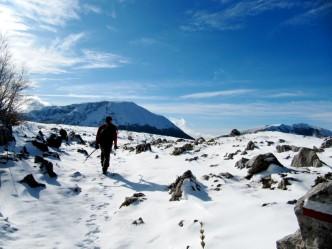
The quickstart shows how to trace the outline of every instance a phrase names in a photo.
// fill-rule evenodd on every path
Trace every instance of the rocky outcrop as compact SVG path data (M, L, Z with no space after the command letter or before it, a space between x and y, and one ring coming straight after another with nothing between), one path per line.
M74 133L76 132L71 131L73 132L70 132L69 136L69 140L73 142L75 142L82 145L85 145L86 143L81 136L82 135L76 134Z
M257 149L257 147L253 141L249 141L245 149L246 151L249 150L254 150L256 147Z
M316 186L312 189L304 196L298 200L294 209L299 224L300 230L295 233L277 241L277 249L330 249L332 244L332 181L327 181L329 182L322 183Z
M151 148L151 144L149 143L143 143L145 144L141 144L137 145L135 151L136 149L136 154L137 154L147 151L152 151Z
M229 136L233 137L236 136L240 136L241 134L241 132L240 131L236 129L232 129L229 135Z
M49 150L47 144L37 139L33 141L32 140L32 145L39 149L40 151L44 152L48 152Z
M47 141L47 146L55 148L60 148L60 147L62 143L62 137L55 134L52 134L47 138L46 143Z
M172 195L170 201L179 201L182 197L183 195L184 183L187 181L192 189L192 191L201 191L202 189L202 187L190 170L184 172L182 176L177 177L176 181L168 186L169 192Z
M193 150L194 146L190 143L188 143L186 144L181 147L175 147L172 153L172 155L180 155L188 151Z
M246 158L243 158L243 157L238 161L236 162L235 167L241 169L246 168L246 163L250 160Z
M277 152L280 153L289 151L298 152L300 149L300 147L289 145L277 145L276 148Z
M332 138L330 138L326 139L322 144L321 147L322 149L331 148L332 146Z
M265 154L261 154L256 156L249 160L243 158L239 161L236 163L236 167L241 168L248 168L248 174L245 178L250 179L253 175L261 172L267 170L270 165L275 165L283 168L286 169L278 160L272 153L267 153Z
M124 202L120 205L120 209L121 208L125 206L128 206L134 203L138 203L143 201L146 200L145 195L145 194L138 192L140 193L135 193L130 197L126 197Z
M195 145L203 144L206 140L202 137L198 137L200 138L197 138L194 142Z
M296 167L320 167L324 165L325 163L321 161L314 150L307 148L301 148L298 154L294 156L293 160L292 161L291 166Z
M19 183L26 184L30 187L33 188L41 187L45 188L47 186L44 184L40 183L36 181L32 174L30 174L26 176L21 180L20 179Z

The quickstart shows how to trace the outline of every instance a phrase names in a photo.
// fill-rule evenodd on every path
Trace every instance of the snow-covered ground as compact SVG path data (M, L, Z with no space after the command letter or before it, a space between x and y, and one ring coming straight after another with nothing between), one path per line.
M294 205L287 204L287 201L297 199L306 193L312 186L317 175L332 171L330 165L319 168L301 168L287 175L294 178L287 190L273 189L263 189L258 176L246 181L247 170L235 168L235 164L241 157L250 158L258 154L272 152L282 164L289 168L295 152L276 153L276 146L281 138L287 141L283 144L308 147L320 147L323 139L273 132L263 132L236 137L221 138L210 144L205 143L194 146L194 150L178 156L170 155L174 148L182 145L187 142L167 143L152 147L152 151L139 154L122 149L123 145L129 143L133 146L144 141L149 142L159 137L154 135L120 131L119 150L111 158L111 174L106 176L101 173L98 152L93 154L90 159L84 162L85 156L77 151L80 147L92 153L93 147L73 143L69 145L63 144L57 152L61 155L61 160L46 158L54 163L54 170L59 176L55 179L46 177L40 171L38 165L34 163L34 156L40 152L32 146L27 146L31 155L28 159L0 164L0 247L5 249L40 248L64 249L79 248L123 249L128 248L163 248L167 249L188 248L202 248L200 244L200 224L194 220L203 221L206 249L275 249L276 240L296 231L298 226L293 209ZM188 169L192 171L199 181L206 187L203 193L193 194L189 190L186 199L171 202L167 187ZM16 146L9 149L18 152L41 129L46 136L55 125L27 123L15 128ZM93 141L97 128L67 126L62 125L68 131L73 130L87 141ZM31 172L39 182L46 184L46 188L31 189L17 182ZM137 192L142 192L147 196L145 201L126 207L119 208L124 199ZM249 140L255 141L259 149L248 151L247 155L235 155L233 160L225 160L223 155L239 150L243 151ZM332 166L332 147L319 154L320 159ZM204 180L202 175L217 174L228 172L235 176L231 179L214 177ZM131 224L141 216L145 224L137 225ZM273 179L280 180L279 174L272 174ZM265 141L272 141L276 143L269 147ZM188 161L184 160L198 156L198 160ZM73 191L77 186L82 189L80 193ZM220 192L214 189L221 183ZM175 142L175 138L165 137ZM127 140L130 135L134 141ZM6 154L2 147L1 154ZM171 143L172 147L164 148Z

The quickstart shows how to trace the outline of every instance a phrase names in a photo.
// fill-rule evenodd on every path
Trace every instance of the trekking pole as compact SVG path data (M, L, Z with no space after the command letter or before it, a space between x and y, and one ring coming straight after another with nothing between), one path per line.
M92 154L98 150L99 149L96 149L94 150L87 156L83 162L84 164Z

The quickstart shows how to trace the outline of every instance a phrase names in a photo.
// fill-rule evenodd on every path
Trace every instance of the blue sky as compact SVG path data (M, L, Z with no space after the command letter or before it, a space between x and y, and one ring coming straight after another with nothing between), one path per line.
M332 129L332 2L325 1L248 0L244 1L222 0L103 0L96 1L62 0L55 1L20 0L0 0L0 31L7 36L15 61L25 66L29 72L32 86L26 93L48 104L57 105L105 100L129 100L141 105L152 111L167 116L186 130L211 134L223 133L234 127L241 129L255 127L267 124L304 122Z

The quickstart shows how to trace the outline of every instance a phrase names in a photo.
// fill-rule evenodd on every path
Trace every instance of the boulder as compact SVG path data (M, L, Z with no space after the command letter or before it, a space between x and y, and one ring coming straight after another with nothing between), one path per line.
M277 248L280 249L330 249L332 244L332 180L327 182L321 183L311 189L308 193L298 200L294 209L299 224L300 230L293 234L282 239L277 242Z
M40 169L42 173L47 174L52 178L57 177L57 175L53 170L53 163L44 159L40 164Z
M130 197L126 197L124 202L120 205L120 209L121 208L124 206L128 206L134 203L138 203L143 201L146 200L145 195L145 194L138 192L140 193L135 193Z
M76 134L74 134L76 133L72 131L71 133L70 131L69 137L70 141L72 141L82 145L85 145L86 143L81 136L82 135Z
M89 155L87 151L84 149L80 148L76 150L78 151L77 152L82 154L86 156L88 156Z
M245 149L246 150L253 150L258 147L255 145L253 141L249 141Z
M60 148L60 147L62 143L62 137L55 134L51 134L47 139L46 141L47 145L47 146L55 148Z
M328 138L330 139L326 139L322 144L321 147L322 149L331 148L332 146L332 138Z
M277 183L270 177L272 176L265 176L267 177L263 177L261 180L262 186L262 188L266 188L271 189L273 184Z
M332 181L332 172L328 172L330 173L327 173L323 176L317 176L317 178L316 178L313 186L311 187L313 187L321 183L325 182Z
M44 152L48 152L49 150L47 144L37 139L33 141L32 140L32 145L39 149L40 151Z
M177 178L174 183L173 183L168 186L169 191L169 195L170 193L172 195L170 201L179 201L183 196L183 192L184 186L183 186L185 182L189 182L189 184L191 188L192 191L201 191L203 187L200 184L190 170L189 170L185 172L184 172L182 176L177 177Z
M186 144L181 147L175 147L172 153L172 155L180 155L188 151L193 150L194 146L190 143L188 143Z
M136 149L136 154L148 151L152 151L151 146L151 144L149 143L145 143L137 145L135 151Z
M60 129L59 133L61 138L62 138L63 141L68 142L68 134L66 130L62 128L63 129Z
M205 142L205 139L202 137L198 138L197 138L194 143L195 143L195 145L201 144Z
M298 152L300 149L300 147L288 145L277 145L276 148L277 152L280 153L289 151Z
M236 129L232 129L229 135L229 136L233 136L231 137L236 136L240 136L241 134L241 132L240 131Z
M294 157L292 161L291 166L296 167L320 167L324 165L325 163L320 160L315 151L309 148L301 148L298 154L294 156Z
M235 167L241 169L246 168L246 163L250 160L246 158L243 158L243 157L238 161L236 162Z
M36 181L32 174L30 174L26 176L21 180L20 179L19 183L26 184L30 187L33 188L41 187L45 188L47 186L44 184L40 183Z
M261 172L267 170L270 165L276 165L281 167L284 168L284 167L272 153L268 153L264 154L261 154L254 157L244 164L247 169L249 167L247 179L248 178L250 179L253 175Z

